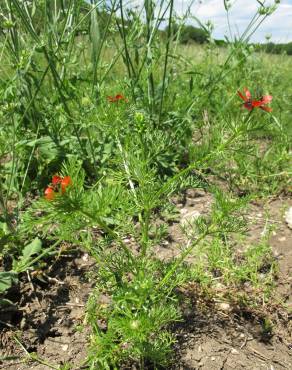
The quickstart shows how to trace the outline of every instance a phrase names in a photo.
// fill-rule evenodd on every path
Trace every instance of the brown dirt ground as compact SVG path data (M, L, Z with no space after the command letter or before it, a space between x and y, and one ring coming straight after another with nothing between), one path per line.
M17 288L15 288L15 292L10 292L9 298L16 302L20 310L15 312L9 311L0 312L0 320L8 324L0 330L0 356L16 356L16 360L0 362L0 369L19 370L33 369L38 370L49 369L46 365L35 362L22 363L26 352L14 338L17 337L28 352L36 352L41 359L56 366L68 362L78 367L86 357L87 330L81 331L77 327L82 324L84 317L84 310L86 302L93 285L86 277L86 273L90 271L92 263L86 254L80 254L68 256L63 256L53 264L44 276L40 276L43 282L37 278L33 278L33 284L29 284L25 275Z
M199 305L196 300L196 292L194 292L194 308L185 312L185 320L175 328L177 339L175 364L169 369L234 370L275 370L292 369L292 326L291 322L292 302L292 230L288 228L284 220L285 209L292 205L292 200L286 197L252 204L247 216L249 220L249 231L248 242L252 243L257 241L270 225L275 226L270 242L279 265L279 276L275 293L275 302L282 301L287 305L286 311L278 305L270 309L274 318L273 334L267 337L262 335L261 317L251 312L238 312L234 310L226 310L213 304ZM41 359L57 366L69 361L74 370L85 368L81 365L86 357L86 345L89 332L86 328L82 332L77 328L83 323L85 305L93 284L87 277L86 273L91 271L93 263L84 252L60 258L47 270L42 282L34 276L31 284L25 275L17 288L10 292L10 298L17 304L18 310L0 311L0 317L0 369L15 370L43 370L48 369L47 365L34 362L22 362L26 351L14 340L15 336L28 352L36 352ZM208 213L212 202L210 194L195 190L188 190L184 195L174 200L182 218L194 212ZM166 242L156 248L155 252L161 259L170 259L179 253L177 246L184 239L177 221L170 224L170 236ZM5 356L16 356L11 361L1 360Z
M288 228L284 218L285 212L292 204L292 200L285 197L262 202L252 203L246 215L249 231L245 243L251 245L259 240L271 225L273 229L269 242L279 265L279 271L274 294L275 298L275 307L263 307L263 312L268 312L273 320L273 333L269 336L263 335L260 315L250 312L239 312L231 307L211 305L200 309L195 302L193 313L186 315L185 321L177 330L178 343L177 348L177 364L171 369L180 370L196 369L205 370L288 370L292 369L292 300L292 230ZM208 213L212 202L211 196L201 191L188 190L183 198L175 201L183 214L191 214L196 210L202 214ZM169 258L178 253L175 247L167 251L164 257ZM181 235L177 230L172 234L176 235L176 239L182 239ZM286 310L276 303L281 301L285 305ZM172 228L178 228L175 224Z

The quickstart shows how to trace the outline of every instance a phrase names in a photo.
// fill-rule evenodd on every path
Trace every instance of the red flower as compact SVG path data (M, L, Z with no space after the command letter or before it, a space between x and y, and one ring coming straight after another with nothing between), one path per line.
M270 103L272 101L272 97L271 95L267 95L263 96L260 100L253 100L250 91L246 88L244 88L245 96L239 91L238 90L238 94L243 101L244 99L244 103L243 106L250 111L257 107L268 112L272 112L272 108L265 106L265 105Z
M61 190L63 194L65 192L67 187L71 185L72 185L72 181L70 176L65 176L61 181Z
M55 197L57 192L61 189L61 193L64 194L68 186L72 185L72 181L70 176L61 177L56 175L55 174L52 178L52 180L51 185L48 186L45 191L45 198L48 200L53 200Z
M46 188L45 193L45 198L48 200L53 200L55 197L55 193L54 189L50 186Z
M57 185L57 184L61 183L62 179L60 176L54 175L52 178L52 183L53 185Z
M115 96L108 96L107 99L110 103L114 103L122 100L126 102L128 102L128 101L123 95L119 94Z

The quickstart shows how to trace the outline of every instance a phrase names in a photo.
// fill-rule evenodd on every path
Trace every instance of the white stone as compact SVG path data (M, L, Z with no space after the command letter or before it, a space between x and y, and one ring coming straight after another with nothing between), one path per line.
M65 344L61 346L61 349L65 352L68 350L69 346L68 344Z
M89 257L90 256L86 253L82 256L82 260L86 262L87 260L88 262Z
M219 303L218 306L218 308L224 311L230 311L231 309L231 308L230 304L222 302L223 303Z
M278 238L279 241L282 242L286 241L286 237L285 236L283 237Z

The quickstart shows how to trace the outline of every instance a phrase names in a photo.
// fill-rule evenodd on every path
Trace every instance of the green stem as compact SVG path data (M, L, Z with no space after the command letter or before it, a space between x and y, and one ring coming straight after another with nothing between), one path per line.
M188 247L184 250L184 251L176 261L172 267L166 274L162 280L160 282L158 286L158 289L164 286L172 276L180 265L183 263L186 258L201 241L208 235L213 233L213 231L212 231L208 228L201 236L197 238L195 242L194 242Z
M2 187L2 183L0 180L0 209L3 214L4 218L4 219L8 227L10 232L13 233L15 231L11 221L10 218L9 214L7 210L6 204L4 198Z
M129 249L115 231L114 231L99 217L94 216L86 211L80 209L80 212L85 216L89 218L93 221L97 223L104 231L119 243L119 244L125 252L130 260L134 261L133 255Z
M162 90L160 104L159 114L158 123L160 123L161 119L163 104L164 95L165 89L165 85L167 70L168 60L169 54L169 50L171 38L172 28L172 20L173 8L174 0L171 0L170 3L169 21L168 24L168 33L166 47L164 65L163 77L162 86Z
M124 16L123 5L123 1L121 0L119 2L120 7L121 25L121 27L118 21L116 21L117 26L121 37L123 41L125 53L125 57L124 59L126 66L128 74L132 89L131 88L132 96L134 101L136 100L135 91L133 85L133 75L135 78L135 70L129 53L127 41L126 30Z
M149 240L149 234L150 216L150 210L146 208L145 213L142 228L142 256L145 257Z
M30 261L28 265L24 266L19 265L22 267L18 272L17 268L15 271L16 273L20 273L27 270L30 266L32 266L38 261L50 252L55 249L57 245L62 241L59 240L56 242L50 247L46 249L39 255L37 257Z
M68 117L72 123L73 129L78 142L85 158L86 159L87 158L87 154L85 149L82 144L80 136L74 120L72 116L69 108L66 102L65 95L64 97L63 90L66 91L66 90L58 74L53 61L46 48L44 48L44 54L48 64L51 70L54 82L58 92L61 99L62 104L66 113L67 113ZM62 86L59 85L61 84Z
M152 68L153 63L152 62L152 46L151 33L151 29L154 13L153 4L152 0L146 0L144 3L145 10L146 16L146 27L147 33L146 37L147 45L147 63L148 85L148 101L150 109L150 115L151 119L153 117L154 109L155 87L154 78Z

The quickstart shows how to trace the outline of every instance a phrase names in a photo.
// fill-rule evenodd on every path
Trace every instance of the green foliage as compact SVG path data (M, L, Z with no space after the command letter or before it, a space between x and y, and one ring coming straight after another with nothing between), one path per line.
M208 40L208 35L203 29L197 28L193 26L189 25L183 27L181 32L180 41L183 44L185 44L191 41L193 41L199 44L202 44L207 42Z
M165 365L169 362L171 349L174 339L168 328L169 324L178 320L180 316L175 303L175 295L167 294L167 290L158 292L157 287L163 265L158 262L154 263L146 260L136 260L135 265L125 266L118 265L113 261L107 260L106 271L100 270L99 275L99 283L88 304L87 313L87 319L94 328L89 358L91 368L93 369L99 366L105 368L117 367L122 362L126 361L130 358L142 366L143 360L154 365ZM100 295L108 281L112 281L110 292L110 302L108 306L100 302ZM103 331L97 323L106 322L107 330ZM117 280L116 275L123 274L122 281ZM143 263L143 269L140 268Z
M18 283L18 275L23 272L27 271L29 268L30 270L40 257L39 256L42 250L42 245L41 241L36 237L32 242L25 246L21 252L19 257L16 260L16 254L13 258L12 265L12 269L9 271L0 272L0 294L4 293L14 284ZM0 309L1 307L1 299L0 301Z
M180 25L176 23L175 22L172 26L172 32L174 37L179 39L180 43L185 44L192 42L195 42L199 44L203 44L209 41L209 36L207 32L202 28L198 28L191 25L186 25L184 24ZM169 26L167 26L164 31L167 35L169 28Z
M14 272L0 272L0 293L2 294L12 286L13 283L14 285L17 281L17 274Z
M28 270L31 265L32 259L34 255L39 254L40 254L42 248L42 244L40 240L41 239L35 238L30 244L26 245L22 251L22 253L18 261L14 261L13 266L13 270L19 273Z
M268 43L260 47L261 50L262 48L265 52L273 54L280 54L284 53L290 56L291 54L292 56L292 43L280 44L278 43L276 44L272 42L268 42Z

